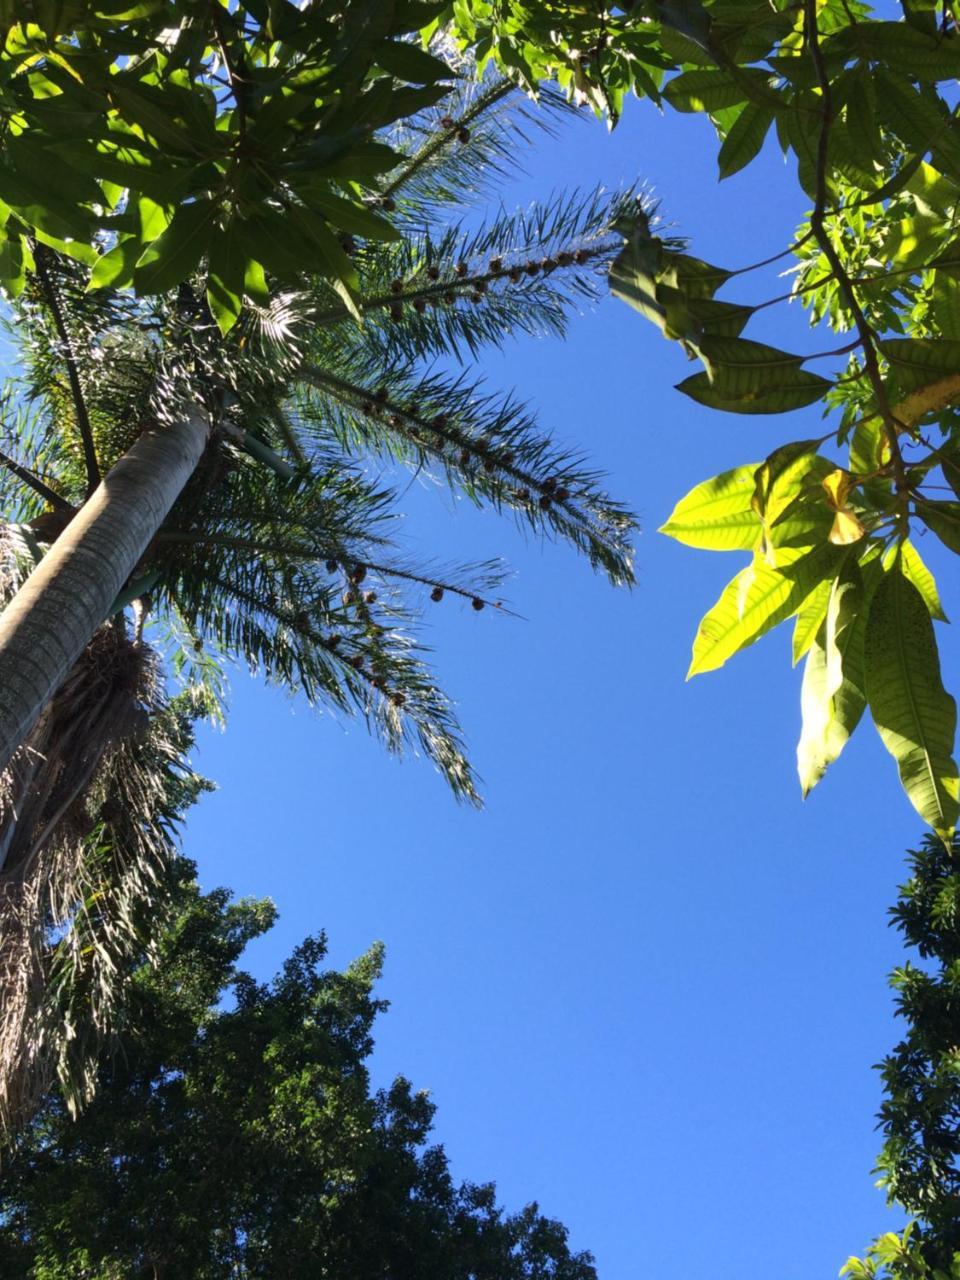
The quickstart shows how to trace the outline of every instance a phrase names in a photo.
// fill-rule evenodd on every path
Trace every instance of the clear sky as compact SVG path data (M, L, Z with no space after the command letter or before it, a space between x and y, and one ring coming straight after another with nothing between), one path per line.
M573 321L567 342L521 341L483 363L493 386L516 387L560 438L586 447L643 519L636 590L616 593L567 550L523 539L509 523L418 484L408 495L410 545L471 560L503 553L517 570L507 593L523 622L445 601L429 615L442 681L457 701L488 802L482 814L457 807L426 762L389 760L358 724L340 724L236 675L228 733L203 733L196 764L221 787L191 814L185 849L198 860L203 884L276 899L281 923L247 953L249 968L266 978L305 934L326 928L338 967L380 938L388 950L383 992L392 1006L380 1023L373 1071L380 1082L401 1071L435 1097L438 1132L458 1177L495 1181L508 1208L533 1200L569 1226L573 1246L594 1251L603 1280L706 1275L811 1280L835 1275L847 1256L896 1223L872 1184L879 1061L897 1036L885 977L902 953L885 915L922 826L900 793L894 767L867 722L810 800L801 803L795 770L800 671L791 671L786 627L714 674L683 682L696 622L744 559L688 550L655 533L678 497L704 477L821 430L818 408L778 417L732 417L698 407L672 389L691 370L682 352L626 306L609 300ZM537 143L527 171L503 196L510 205L563 186L649 182L695 253L724 266L742 266L782 249L805 207L791 171L770 144L754 167L718 186L713 135L705 119L659 115L647 104L631 111L613 136L585 121ZM760 313L747 335L801 352L840 344L808 330L801 312L782 307ZM786 291L773 269L722 296L757 299ZM946 683L956 682L958 646L942 627Z

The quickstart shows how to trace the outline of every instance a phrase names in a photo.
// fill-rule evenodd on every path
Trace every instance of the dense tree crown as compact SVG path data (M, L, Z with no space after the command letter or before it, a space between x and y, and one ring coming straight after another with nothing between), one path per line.
M909 961L894 971L890 982L897 994L897 1012L905 1027L904 1037L880 1065L885 1094L879 1118L885 1139L877 1170L890 1202L904 1208L914 1220L903 1233L887 1233L878 1239L864 1258L850 1258L841 1274L854 1280L957 1280L960 1274L960 1078L957 1047L960 1033L960 842L949 848L929 838L920 850L910 854L911 874L891 912L892 920L921 962Z
M497 1206L492 1184L454 1184L441 1146L426 1146L436 1108L404 1078L373 1092L366 1067L375 1016L387 1006L372 993L383 959L376 947L342 973L323 970L324 938L309 939L295 951L273 983L259 984L235 967L245 943L271 926L275 914L267 902L230 903L225 891L201 895L190 881L191 865L175 861L168 870L180 908L157 946L157 965L139 967L123 1004L123 1048L101 1069L96 1100L75 1122L57 1091L50 1093L0 1179L0 1271L7 1280L112 1280L241 1277L365 1280L381 1275L413 1280L596 1280L590 1255L569 1251L566 1230L532 1205L510 1215Z

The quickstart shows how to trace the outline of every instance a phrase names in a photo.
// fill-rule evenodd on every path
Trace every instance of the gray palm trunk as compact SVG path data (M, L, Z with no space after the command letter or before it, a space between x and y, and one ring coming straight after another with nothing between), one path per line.
M55 542L0 616L0 771L5 769L98 627L103 623L126 582L199 462L210 432L206 414L192 408L165 425L146 431L111 470Z

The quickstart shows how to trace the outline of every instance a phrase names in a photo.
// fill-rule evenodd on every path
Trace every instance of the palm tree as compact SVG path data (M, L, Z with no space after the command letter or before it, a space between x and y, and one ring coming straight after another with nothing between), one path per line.
M342 243L357 269L356 301L311 278L267 297L224 340L198 289L188 283L158 300L87 288L87 268L37 245L37 273L15 306L11 328L23 370L7 387L0 469L0 508L5 514L2 588L10 602L0 621L0 741L8 763L0 837L4 969L0 983L27 993L13 1004L0 1040L0 1083L23 1058L17 1047L39 1016L36 968L22 959L42 952L45 929L73 930L91 851L114 839L96 814L112 793L119 761L161 706L157 664L216 705L224 662L239 661L313 702L361 713L393 750L412 740L435 762L459 798L478 799L452 710L424 663L415 624L426 602L457 594L477 609L498 608L499 562L456 567L418 563L403 554L393 534L398 495L369 474L370 459L437 474L474 502L509 511L525 526L569 541L616 583L630 583L631 514L610 498L580 456L550 441L520 401L488 392L466 369L466 359L518 332L561 332L571 303L594 295L622 238L611 231L626 197L571 196L484 223L436 227L475 202L509 163L533 110L503 81L471 87L390 139L407 157L374 196L403 231L396 242L368 239L353 207L343 215ZM264 245L261 257L286 275L298 244L293 226L289 243ZM546 124L567 108L550 95L535 119ZM108 991L111 960L98 978ZM136 847L122 856L137 866Z

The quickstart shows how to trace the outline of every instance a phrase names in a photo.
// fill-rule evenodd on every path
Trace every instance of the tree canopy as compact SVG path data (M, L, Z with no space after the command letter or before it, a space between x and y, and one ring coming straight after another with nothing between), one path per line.
M497 1206L493 1184L454 1183L442 1146L427 1146L436 1107L401 1076L385 1089L372 1090L367 1066L375 1018L387 1007L373 992L382 964L382 948L374 947L342 973L323 969L326 945L322 935L305 940L271 983L258 983L236 966L244 945L272 926L276 914L268 902L231 902L225 890L202 895L191 880L193 864L177 859L166 869L178 910L155 946L156 965L140 963L123 1001L120 1050L100 1068L96 1098L77 1120L56 1090L51 1091L0 1176L0 1269L5 1277L88 1280L289 1276L366 1280L378 1274L426 1280L596 1280L591 1256L570 1251L564 1226L542 1215L535 1203L511 1214Z
M748 165L771 136L791 159L811 215L783 244L797 266L789 294L749 305L725 294L751 266L706 264L661 230L647 206L617 223L625 246L611 273L611 287L703 365L679 389L708 409L773 415L819 403L832 418L825 433L782 441L768 455L706 481L680 502L663 531L697 548L750 552L751 559L705 616L697 632L690 675L715 669L778 624L795 618L794 660L805 660L798 770L806 794L837 758L867 707L917 810L946 840L960 811L960 783L954 758L955 703L941 679L933 622L946 616L915 535L926 529L952 552L960 551L960 464L953 406L960 392L960 338L954 222L960 160L949 86L960 68L960 39L950 5L905 0L901 19L882 18L860 0L759 3L755 0L645 0L608 6L457 0L453 3L199 5L148 0L144 4L33 6L29 21L9 11L0 78L9 120L0 169L4 233L0 277L9 294L22 289L38 243L82 262L92 286L133 287L141 297L164 291L195 274L221 333L305 271L328 282L348 315L363 317L359 270L348 249L351 238L387 245L406 235L396 193L403 152L390 132L395 123L433 109L451 141L471 137L468 115L445 104L459 71L449 48L438 58L435 36L452 37L478 63L539 94L547 80L615 123L631 94L665 109L706 114L716 128L718 176L726 179ZM762 341L765 307L788 298L800 300L816 324L852 335L839 349L795 354ZM40 156L62 159L55 182Z

